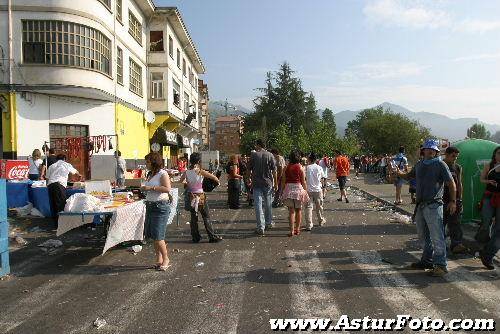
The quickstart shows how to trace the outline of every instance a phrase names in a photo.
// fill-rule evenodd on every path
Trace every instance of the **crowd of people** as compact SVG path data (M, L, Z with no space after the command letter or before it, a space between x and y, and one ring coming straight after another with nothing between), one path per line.
M273 207L286 206L288 210L289 237L299 236L302 230L311 231L313 227L313 216L317 217L317 226L323 226L328 223L323 212L323 205L330 180L337 180L340 193L339 201L349 203L346 187L352 164L356 174L373 171L387 175L396 188L396 205L402 204L401 187L408 180L415 205L414 219L423 252L420 260L412 264L411 268L419 270L430 269L433 276L444 276L447 272L447 249L445 228L449 230L451 252L457 254L469 251L463 242L463 232L461 228L462 196L464 192L462 181L462 167L456 162L460 152L457 147L448 147L441 158L437 140L429 139L421 146L419 159L411 169L403 147L393 156L386 155L379 157L361 156L348 157L337 150L334 157L318 156L314 153L304 153L294 150L285 158L275 149L267 150L262 140L256 140L254 149L250 156L231 155L225 169L228 176L228 208L236 210L241 209L240 196L246 195L249 203L255 210L257 235L264 235L266 231L273 228ZM169 261L165 239L166 223L170 208L167 202L171 200L171 180L164 168L162 154L152 152L145 157L148 173L142 189L146 195L145 237L153 239L156 253L155 269L164 271L169 267ZM210 220L208 199L205 192L214 188L220 182L212 165L207 172L201 165L200 153L194 153L180 161L181 182L185 187L184 199L185 209L190 212L190 225L192 241L197 244L202 238L198 228L198 214L202 219L210 242L220 242L223 238L217 234ZM486 244L480 253L482 264L489 269L494 269L493 258L500 247L500 224L494 222L500 215L500 146L494 150L490 162L484 166L479 180L487 186L481 204L482 222L476 238ZM51 150L43 162L40 151L35 150L29 159L30 168L29 175L31 180L46 179L53 212L63 211L66 198L65 192L69 175L80 175L63 154L56 155ZM125 164L117 150L117 182L122 183ZM305 224L302 228L302 210L305 210Z

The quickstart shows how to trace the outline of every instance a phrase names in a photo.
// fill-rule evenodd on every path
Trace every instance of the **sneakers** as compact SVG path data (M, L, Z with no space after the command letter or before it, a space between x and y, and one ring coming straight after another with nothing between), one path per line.
M340 199L337 199L337 201L342 202L342 198L338 198Z
M265 229L266 227L266 231L267 230L273 229L275 226L275 224L273 223L266 225Z
M431 276L436 277L444 277L448 272L448 271L445 267L437 265L429 272L430 277Z
M312 227L309 227L309 226L305 228L305 231L309 231L308 232L312 231Z
M495 268L492 261L487 259L482 251L480 253L480 259L483 265L489 270L494 270Z
M218 236L214 237L209 240L209 243L217 243L222 241L223 239L222 237Z
M264 230L260 229L262 228L258 228L255 230L255 234L260 236L264 236Z
M322 220L319 224L319 226L325 226L326 224L326 220Z
M346 197L345 202L348 203L349 203L349 201Z
M434 269L433 265L429 263L425 263L421 261L416 262L412 263L411 263L409 267L410 269L417 270Z
M467 247L462 244L459 244L455 246L451 249L451 252L454 254L462 254L467 253L468 249Z

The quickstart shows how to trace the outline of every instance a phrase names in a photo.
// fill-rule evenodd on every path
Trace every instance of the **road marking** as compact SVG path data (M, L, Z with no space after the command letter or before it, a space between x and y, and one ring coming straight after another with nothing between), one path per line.
M417 290L415 286L389 265L383 263L381 257L377 251L350 251L356 264L365 274L365 276L380 296L391 309L397 314L409 314L413 317L422 319L425 317L429 317L433 319L442 319L447 322L444 316L425 295Z
M237 334L239 320L242 309L245 292L244 286L246 279L246 273L251 263L255 250L249 250L240 251L230 250L226 250L222 258L222 272L219 278L220 282L216 289L218 297L219 303L223 302L224 306L208 314L205 308L198 307L192 314L189 327L181 332L186 334L217 333Z
M86 266L82 266L76 268L65 274L63 278L50 281L38 287L32 291L25 297L20 299L19 302L12 304L6 309L2 309L0 316L0 333L6 333L18 327L28 320L54 303L60 298L68 293L76 287L84 283L89 280L89 275L94 275L101 272L103 268L96 268L90 269ZM105 262L109 262L117 256L108 256ZM92 265L95 260L101 258L95 258L90 260L89 265ZM23 319L20 321L12 321L13 318L18 319Z
M331 289L321 288L321 286L327 286L329 282L324 272L325 271L318 257L317 252L312 250L302 251L288 251L287 249L286 254L291 266L290 274L289 287L291 292L293 315L299 318L329 318L335 321L342 315L335 301L335 296L331 293Z
M458 262L454 261L448 261L448 265L449 273L443 278L447 281L452 284L485 308L490 312L496 314L500 314L500 289L494 284L484 280L481 276L474 273L460 266ZM409 253L418 260L420 259L419 255L414 252Z

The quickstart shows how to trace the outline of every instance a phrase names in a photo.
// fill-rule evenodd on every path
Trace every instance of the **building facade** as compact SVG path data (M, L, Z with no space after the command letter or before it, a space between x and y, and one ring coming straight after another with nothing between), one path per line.
M155 113L155 120L151 128L152 142L159 144L162 148L165 157L171 166L175 166L177 157L185 153L189 154L198 149L200 125L199 120L199 99L198 84L199 76L205 72L204 66L179 12L176 7L157 7L150 22L148 42L149 46L148 63L150 82L150 95L148 101L148 108ZM172 142L166 139L173 134L178 138L176 146Z
M199 111L200 133L200 137L201 147L205 150L210 150L210 130L209 107L209 102L208 85L204 81L200 79L199 82Z
M244 129L243 124L243 118L240 116L221 116L216 119L215 126L215 149L220 151L222 155L226 157L235 154L239 154L240 152L241 137Z
M153 85L152 71L148 68L151 45L150 39L151 23L160 9L155 7L151 0L95 0L81 1L59 0L55 3L42 0L15 0L9 8L7 0L0 0L0 97L2 137L2 158L25 159L36 148L41 149L45 145L55 148L57 152L66 153L69 159L86 178L101 179L112 179L114 175L114 150L119 149L131 168L142 163L144 156L151 151L151 140L157 118L149 109ZM193 144L178 138L175 143L193 148ZM164 84L165 93L172 85ZM189 96L198 96L191 91ZM170 114L173 109L166 109Z

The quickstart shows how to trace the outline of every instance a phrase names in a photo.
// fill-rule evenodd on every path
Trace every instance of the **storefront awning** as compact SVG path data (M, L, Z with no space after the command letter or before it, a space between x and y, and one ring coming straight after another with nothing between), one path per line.
M151 143L155 142L162 145L172 146L176 146L178 145L178 141L177 136L175 133L169 131L162 128L158 128L151 139Z
M179 148L188 148L190 147L189 142L189 138L183 136L179 134L177 134L177 144Z

